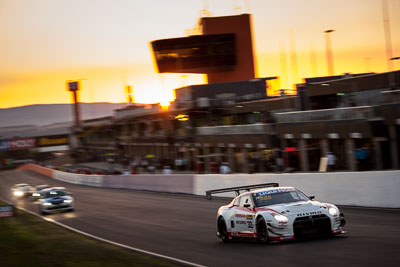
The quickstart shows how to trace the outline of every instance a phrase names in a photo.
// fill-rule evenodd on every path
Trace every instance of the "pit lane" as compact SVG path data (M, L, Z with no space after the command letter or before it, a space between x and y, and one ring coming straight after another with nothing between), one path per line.
M345 266L377 266L383 264L387 266L400 266L400 258L398 254L400 250L400 210L342 207L341 211L345 213L347 224L345 228L349 233L345 236L269 245L261 245L255 242L235 242L227 244L221 242L215 235L215 219L217 208L221 205L226 204L226 200L216 199L208 202L205 197L124 190L96 188L65 183L30 172L6 171L0 173L0 197L12 202L10 189L13 184L25 182L32 185L47 184L58 186L66 186L74 195L76 212L47 215L47 217L69 226L93 235L130 246L195 263L210 266L264 266L268 265L281 266L329 266L341 264ZM28 199L17 201L16 205L35 212L39 211L36 205ZM307 188L301 188L306 192Z

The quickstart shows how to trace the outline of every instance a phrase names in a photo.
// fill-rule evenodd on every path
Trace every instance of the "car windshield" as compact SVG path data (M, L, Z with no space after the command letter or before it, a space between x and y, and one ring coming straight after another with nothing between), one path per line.
M26 184L17 184L13 186L16 188L22 188L30 185Z
M36 189L38 191L40 191L49 187L50 186L44 185L40 185L42 186L37 186Z
M45 194L45 198L49 198L61 196L65 196L66 194L66 192L62 190L55 190L51 191L47 191Z
M305 194L298 190L294 188L287 188L283 189L274 189L258 192L253 194L256 208L257 207L267 206L272 205L284 203L289 203L303 201L308 201L309 199Z

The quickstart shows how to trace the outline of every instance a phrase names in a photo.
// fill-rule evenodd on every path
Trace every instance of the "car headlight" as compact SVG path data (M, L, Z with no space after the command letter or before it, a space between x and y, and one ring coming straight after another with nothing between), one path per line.
M33 196L37 197L41 195L38 193L33 193L32 196Z
M73 200L69 199L67 199L63 201L65 202L63 203L72 203Z
M273 216L275 219L276 220L279 222L285 223L288 222L288 218L286 216L279 214L274 214Z
M49 206L53 204L49 202L48 202L44 202L43 205L45 206Z
M338 212L336 208L330 207L329 210L330 215L334 216L335 214L336 216Z
M13 192L14 196L15 196L19 197L24 195L25 194L21 191L15 191Z

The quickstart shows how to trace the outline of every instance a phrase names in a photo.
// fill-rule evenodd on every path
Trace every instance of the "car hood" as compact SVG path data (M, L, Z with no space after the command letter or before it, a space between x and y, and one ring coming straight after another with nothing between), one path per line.
M264 207L260 210L263 210L271 212L275 211L285 215L286 216L293 216L297 217L310 216L322 214L326 212L328 207L324 204L320 202L316 201L301 201L303 202L285 203Z

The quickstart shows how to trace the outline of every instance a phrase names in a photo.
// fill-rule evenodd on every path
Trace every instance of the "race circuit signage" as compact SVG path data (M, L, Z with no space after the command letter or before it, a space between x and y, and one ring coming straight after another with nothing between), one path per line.
M38 146L50 146L59 145L68 144L68 138L66 137L52 138L44 137L40 137L38 141Z
M35 138L18 138L20 139L1 140L0 145L0 150L4 151L9 150L14 150L27 149L35 147Z
M5 205L7 206L0 206L0 218L3 217L11 217L15 215L14 211L14 207L10 205Z

